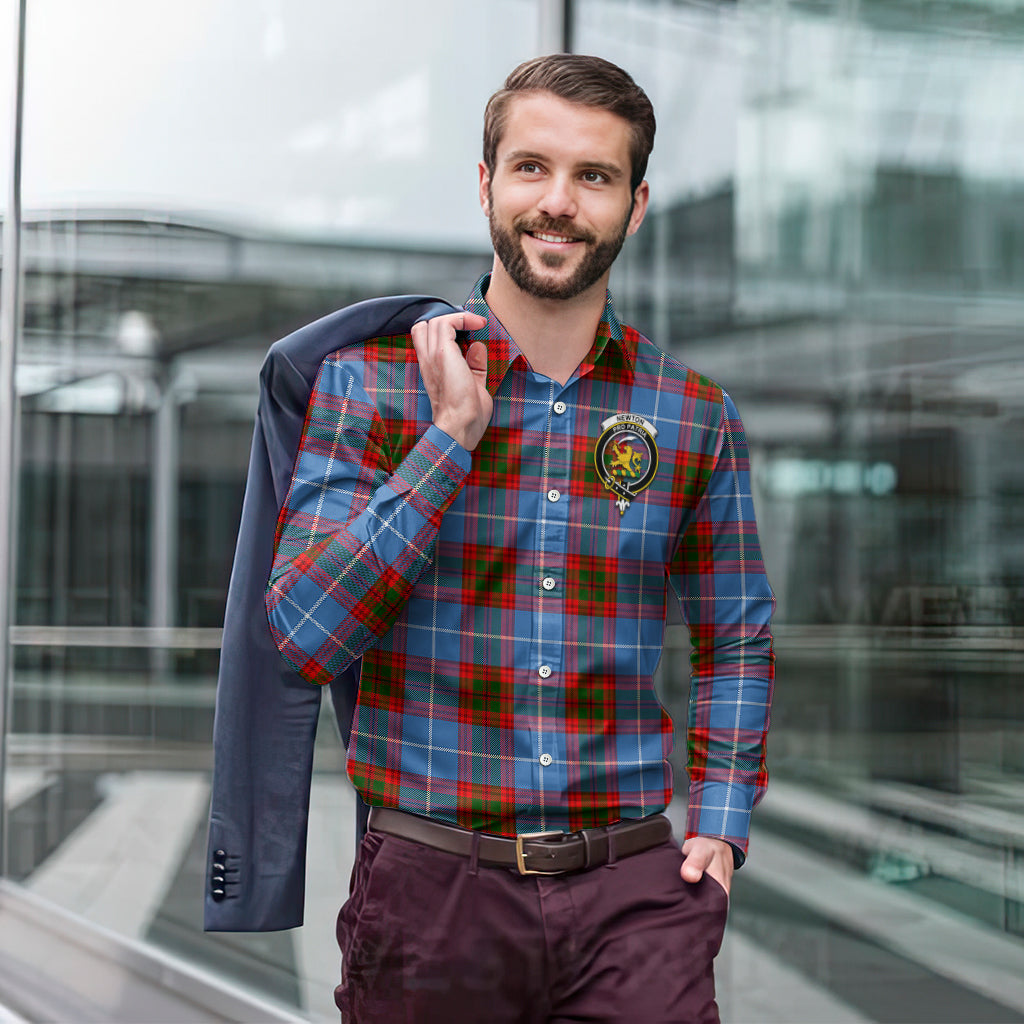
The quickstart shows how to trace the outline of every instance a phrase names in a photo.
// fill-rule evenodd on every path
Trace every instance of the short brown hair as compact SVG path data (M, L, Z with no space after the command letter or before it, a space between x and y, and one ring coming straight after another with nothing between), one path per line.
M644 178L650 153L653 147L656 125L653 107L647 95L627 72L601 57L560 53L534 58L519 65L508 76L503 87L491 96L484 114L483 159L489 174L493 177L498 145L504 131L511 99L517 94L547 91L569 102L602 108L621 117L630 124L631 190L635 190Z

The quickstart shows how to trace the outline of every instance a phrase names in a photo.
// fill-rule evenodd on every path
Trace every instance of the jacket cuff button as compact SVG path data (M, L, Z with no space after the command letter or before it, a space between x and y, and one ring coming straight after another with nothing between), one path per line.
M225 892L222 888L217 888L212 890L211 895L214 901L218 902L222 901L225 897Z

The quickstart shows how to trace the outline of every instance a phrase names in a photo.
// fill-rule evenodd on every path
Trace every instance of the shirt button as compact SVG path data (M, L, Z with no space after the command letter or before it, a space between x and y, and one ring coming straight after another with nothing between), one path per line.
M553 411L558 415L562 415L566 411L567 405L562 401L556 401L553 406Z
M556 585L556 581L550 577L545 577L542 581L542 585L543 589L549 591L553 590Z
M552 673L551 667L547 665L541 665L538 671L540 678L546 679L550 677Z
M553 502L557 502L560 498L560 492L556 489L550 489L547 493L547 497L549 501Z
M549 766L552 762L552 758L550 754L546 753L540 755L539 761L542 766Z

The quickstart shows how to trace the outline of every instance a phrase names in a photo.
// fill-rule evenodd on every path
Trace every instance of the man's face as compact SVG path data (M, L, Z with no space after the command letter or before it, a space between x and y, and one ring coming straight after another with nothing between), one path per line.
M630 127L624 119L603 109L574 104L546 92L521 95L511 101L504 132L498 146L493 177L480 165L480 200L488 216L493 248L504 270L522 292L543 299L570 299L594 287L604 291L609 270L625 239L639 228L647 206L647 184L642 182L634 195L630 188Z

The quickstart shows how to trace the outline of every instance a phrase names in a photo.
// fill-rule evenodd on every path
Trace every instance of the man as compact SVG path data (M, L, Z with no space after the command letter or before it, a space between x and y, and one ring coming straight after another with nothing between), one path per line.
M487 105L479 190L494 246L494 262L461 311L415 324L410 335L370 340L327 357L313 393L288 500L282 510L267 603L272 631L284 657L310 682L324 683L362 656L360 685L348 754L348 773L372 812L337 928L344 969L336 1000L347 1022L717 1021L711 965L720 943L733 867L745 857L749 814L765 786L764 747L773 675L769 621L774 602L763 571L750 497L746 447L738 416L727 394L618 321L605 286L624 238L639 229L648 206L647 159L653 145L654 117L648 98L624 71L598 58L558 54L521 64ZM689 737L690 798L686 839L680 852L661 813L671 798L671 724L651 683L660 656L669 588L679 601L693 644Z

